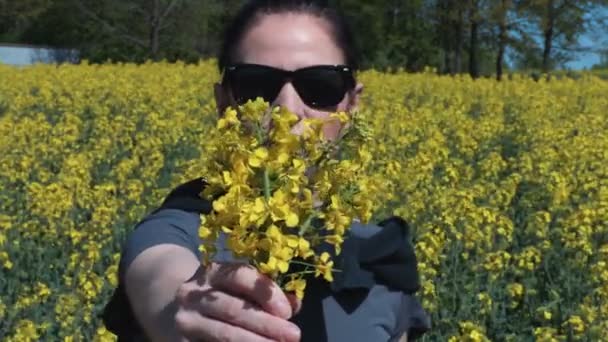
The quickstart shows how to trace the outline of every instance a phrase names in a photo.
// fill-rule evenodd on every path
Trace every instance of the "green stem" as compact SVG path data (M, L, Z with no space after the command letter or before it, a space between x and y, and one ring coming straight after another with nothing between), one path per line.
M264 170L264 194L266 202L267 203L268 203L271 196L270 191L270 180L268 168L266 167Z
M291 273L289 274L292 276L303 274L313 274L317 271L315 270L311 270L309 271L303 271Z
M303 271L291 273L288 274L291 276L293 276L303 274L313 274L317 272L316 270L310 270L306 271ZM338 269L336 269L332 268L332 271L338 272L342 272L342 270Z
M316 267L316 265L304 262L294 260L290 260L290 264L297 264L312 267ZM290 273L290 275L303 273L304 272L309 272L314 273L315 271L316 270L309 271L305 270L305 271ZM332 268L332 271L341 272L343 271L339 269Z
M290 264L296 264L306 266L315 267L315 265L310 263L294 260L290 260Z
M263 178L264 186L264 195L266 203L268 203L271 196L270 181L269 172L267 167L265 167L264 170ZM265 139L264 134L262 129L258 124L256 128L257 137L258 143L259 145L263 145L265 141Z
M258 143L259 145L263 145L265 141L264 134L262 129L259 124L256 124L256 131Z
M303 236L310 227L312 222L312 219L317 216L319 212L317 211L313 211L306 219L302 226L300 228L299 232L299 236Z

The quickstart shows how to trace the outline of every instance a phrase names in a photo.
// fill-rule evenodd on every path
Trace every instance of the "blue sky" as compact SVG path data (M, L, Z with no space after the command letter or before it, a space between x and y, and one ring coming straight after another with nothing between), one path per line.
M595 53L582 53L577 56L577 59L569 63L567 63L567 67L573 69L580 69L589 68L595 64L600 63L600 58L599 54ZM590 46L594 48L599 48L608 49L608 38L602 38L596 37L598 35L591 35L589 34L582 37L580 42L582 46ZM603 36L608 37L608 32Z
M575 69L573 70L586 69L590 68L594 65L599 63L600 61L599 57L595 54L583 54L578 60L571 62L567 63L568 68Z
M608 28L604 28L604 30L596 30L593 32L588 33L581 37L580 42L580 46L590 47L597 49L601 49L608 50ZM578 55L576 60L567 64L567 67L574 69L581 69L588 68L600 62L600 56L595 53L586 53ZM593 13L597 16L608 18L608 9L606 8L598 12Z

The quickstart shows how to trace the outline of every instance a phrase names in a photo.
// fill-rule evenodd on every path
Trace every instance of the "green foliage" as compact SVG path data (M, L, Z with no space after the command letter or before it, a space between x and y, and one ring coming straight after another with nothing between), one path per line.
M601 25L602 19L591 14L608 6L607 0L578 1L572 0L476 0L464 1L442 0L331 0L332 4L343 10L351 23L360 46L363 67L385 70L401 67L409 71L421 71L427 66L435 67L441 73L456 73L469 72L474 76L478 73L482 76L494 73L498 63L507 69L511 67L549 71L559 67L574 57L574 53L582 48L576 44L581 35ZM94 62L143 62L147 60L159 60L195 62L202 58L215 57L218 51L223 27L245 0L160 0L156 1L136 0L0 0L0 42L15 42L73 48L79 51L82 58ZM504 51L501 64L497 60L498 51ZM549 48L544 39L551 43Z
M605 341L608 318L608 184L606 173L608 142L607 82L584 75L577 80L564 78L538 82L517 74L501 83L458 75L453 77L397 72L391 74L368 70L359 75L365 87L360 118L375 136L366 146L374 157L369 170L386 185L387 206L378 219L394 214L405 218L412 230L422 287L417 296L432 316L433 328L422 341ZM206 174L206 162L214 149L216 116L212 87L218 78L215 60L194 65L158 63L116 65L40 66L21 69L0 66L0 101L0 298L0 341L49 340L100 341L111 340L98 315L114 290L120 250L126 236L176 185Z
M25 28L33 21L51 6L52 0L21 0L17 1L11 0L0 0L0 41L17 41Z

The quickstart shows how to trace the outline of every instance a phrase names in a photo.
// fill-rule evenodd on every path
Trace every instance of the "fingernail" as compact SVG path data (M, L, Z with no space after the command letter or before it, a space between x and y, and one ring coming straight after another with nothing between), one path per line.
M301 332L298 326L294 324L290 324L288 330L288 334L289 340L292 340L299 341L301 333Z
M292 315L292 310L291 305L282 301L278 304L278 308L282 317L286 319L289 319Z

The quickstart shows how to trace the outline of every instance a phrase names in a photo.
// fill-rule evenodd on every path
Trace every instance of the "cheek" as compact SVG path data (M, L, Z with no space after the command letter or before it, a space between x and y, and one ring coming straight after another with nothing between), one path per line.
M335 140L338 136L340 132L341 128L341 123L337 120L332 120L324 125L323 130L324 136L330 140Z
M339 120L332 120L324 125L324 132L325 136L332 140L336 139L339 135L342 126ZM347 96L336 108L334 112L348 112L349 110ZM330 114L329 112L324 115L329 116Z
M348 99L349 98L345 97L342 102L335 107L332 111L320 111L308 109L305 117L318 118L328 118L332 112L348 111ZM336 139L339 135L342 126L338 120L328 120L328 122L324 124L323 130L324 134L328 139L332 140Z
M336 119L329 119L329 115L334 112L321 112L315 111L314 113L310 113L308 117L321 118L326 118L328 119L323 127L323 132L325 137L331 140L335 140L338 136L342 127L341 123ZM339 107L334 111L340 111L345 110Z
M327 120L323 127L323 132L326 137L332 140L336 138L339 131L340 127L339 121L335 120ZM313 110L308 110L306 117L313 118L325 119L329 118L329 117L332 112L319 111Z

